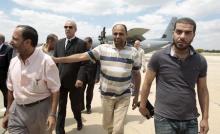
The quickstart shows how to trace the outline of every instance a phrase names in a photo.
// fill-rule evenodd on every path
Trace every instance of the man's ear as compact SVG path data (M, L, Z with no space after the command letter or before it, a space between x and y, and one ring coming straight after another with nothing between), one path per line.
M26 39L25 41L24 39L24 43L25 45L30 44L32 47L32 41L30 39Z

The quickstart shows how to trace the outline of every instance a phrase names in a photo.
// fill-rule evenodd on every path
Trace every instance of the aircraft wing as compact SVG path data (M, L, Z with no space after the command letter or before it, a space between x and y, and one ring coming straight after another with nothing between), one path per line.
M145 37L143 37L143 34L147 32L148 30L149 32L149 29L141 28L133 28L129 30L128 31L128 40L130 41L134 41L138 39L141 41L145 40Z

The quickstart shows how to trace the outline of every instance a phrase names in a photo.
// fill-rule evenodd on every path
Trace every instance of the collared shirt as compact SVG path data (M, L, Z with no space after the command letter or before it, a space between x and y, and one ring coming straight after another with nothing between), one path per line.
M71 38L70 39L66 38L65 43L65 50L66 48L67 43L68 45L68 40L70 40L70 41L76 38L75 37L75 36Z
M176 57L171 44L169 46L154 53L148 63L148 68L156 73L156 95L155 108L154 110L156 114L166 118L178 120L189 120L194 119L198 117L198 111L196 105L196 97L195 86L199 78L206 77L207 73L207 64L206 60L203 56L196 52L192 46L190 46L190 54L186 59L182 60Z
M51 57L44 53L41 49L37 48L36 48L34 52L25 62L25 63L17 56L11 60L10 67L9 65L9 70L7 84L9 90L13 91L13 95L16 102L16 103L21 104L28 104L45 98L51 95L51 93L58 92L60 87L60 82L58 70L56 65L51 58Z
M140 61L137 61L141 64L139 66L141 67L142 65L144 69L145 67L145 59L144 50L143 49L139 47L137 50L138 54L138 58L139 56L138 60Z
M47 45L47 43L46 43L44 44L43 44L37 48L44 50L42 51L50 56L53 56L54 54L54 50L47 51L46 49Z
M173 45L170 50L170 54L172 57L176 57L177 58L176 54L174 50L174 49ZM191 47L189 47L189 53L191 56L195 53L193 48Z
M129 89L131 77L131 71L139 68L136 67L139 65L138 60L137 50L133 47L125 46L124 49L120 50L117 49L114 44L103 44L96 47L92 50L87 53L92 61L100 60L101 67L100 71L101 75L100 80L101 78L100 83L101 94L105 96L116 97L129 95L130 93L130 89Z

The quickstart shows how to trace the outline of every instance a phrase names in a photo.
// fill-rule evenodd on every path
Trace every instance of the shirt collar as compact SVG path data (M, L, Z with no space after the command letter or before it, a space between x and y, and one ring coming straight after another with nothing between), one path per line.
M73 37L69 39L67 38L66 37L66 42L69 40L71 41L76 38L75 37L74 35Z
M112 45L111 45L113 49L117 49L114 42L113 43ZM123 49L126 49L128 47L127 42L126 43Z
M35 60L37 56L37 55L40 50L39 48L35 48L34 52L26 59L25 64L29 65L30 64L33 62L35 62ZM18 58L22 61L19 55Z
M166 54L170 54L171 56L176 57L175 54L175 52L172 46L174 45L172 44L169 45L169 46L165 48L165 52ZM190 48L190 55L192 55L196 54L196 52L194 48L190 45L189 50Z

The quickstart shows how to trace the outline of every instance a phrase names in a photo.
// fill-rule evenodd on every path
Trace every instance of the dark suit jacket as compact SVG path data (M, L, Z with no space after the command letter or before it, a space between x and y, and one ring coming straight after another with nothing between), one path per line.
M7 78L8 66L9 68L10 61L12 57L13 49L11 46L4 44L3 44L2 48L0 50L0 84L4 83L4 85Z
M61 83L61 88L69 89L73 89L75 86L76 79L77 80L85 81L85 62L78 62L76 63L62 63L58 64L59 71ZM72 40L71 41L71 45L66 51L65 48L65 42L66 38L64 38L58 41L58 42L55 46L54 57L61 57L68 56L74 54L86 52L86 46L84 41L76 37Z
M86 83L93 82L95 82L96 78L98 81L100 77L99 78L100 72L100 62L98 61L96 61L96 63L91 62L93 61L88 61L86 65Z

